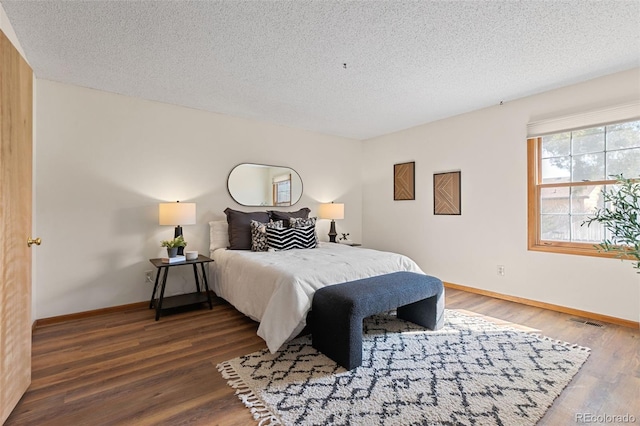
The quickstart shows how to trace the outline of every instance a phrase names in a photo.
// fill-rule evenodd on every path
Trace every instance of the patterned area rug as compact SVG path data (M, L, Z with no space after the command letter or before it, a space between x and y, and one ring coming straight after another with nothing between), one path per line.
M534 425L544 414L589 356L589 349L556 341L486 321L480 318L447 309L444 329L434 332L396 318L394 313L379 315L365 319L363 341L363 366L347 371L311 347L310 336L303 336L292 341L274 355L264 350L218 364L218 369L245 405L250 407L259 425L410 425Z

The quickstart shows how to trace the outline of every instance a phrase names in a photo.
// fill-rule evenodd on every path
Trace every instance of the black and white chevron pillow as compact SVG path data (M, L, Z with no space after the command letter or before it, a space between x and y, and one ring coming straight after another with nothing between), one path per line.
M308 227L275 229L276 228L266 228L267 240L269 248L277 251L295 249L309 249L317 247L317 241L315 233L315 226L306 226Z

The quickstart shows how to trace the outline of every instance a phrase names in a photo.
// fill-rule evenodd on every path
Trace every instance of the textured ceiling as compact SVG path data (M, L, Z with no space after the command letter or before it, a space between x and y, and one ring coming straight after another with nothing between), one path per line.
M365 139L604 75L640 66L640 1L307 1L1 1L37 77L153 100L358 139Z

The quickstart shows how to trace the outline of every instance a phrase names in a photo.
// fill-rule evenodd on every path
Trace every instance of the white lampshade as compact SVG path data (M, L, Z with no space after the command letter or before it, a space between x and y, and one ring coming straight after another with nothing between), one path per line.
M192 225L196 223L196 203L184 203L177 202L173 203L159 203L159 225L170 225L174 226L183 225Z
M339 219L344 219L344 204L340 203L326 203L324 204L320 204L318 210L318 217L321 219L332 219L330 220Z

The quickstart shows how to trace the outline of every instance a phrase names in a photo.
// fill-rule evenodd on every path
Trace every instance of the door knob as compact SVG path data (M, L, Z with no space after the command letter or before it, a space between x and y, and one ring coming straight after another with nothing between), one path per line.
M27 244L30 248L33 245L31 244L41 245L42 239L38 237L38 238L33 239L28 237Z

